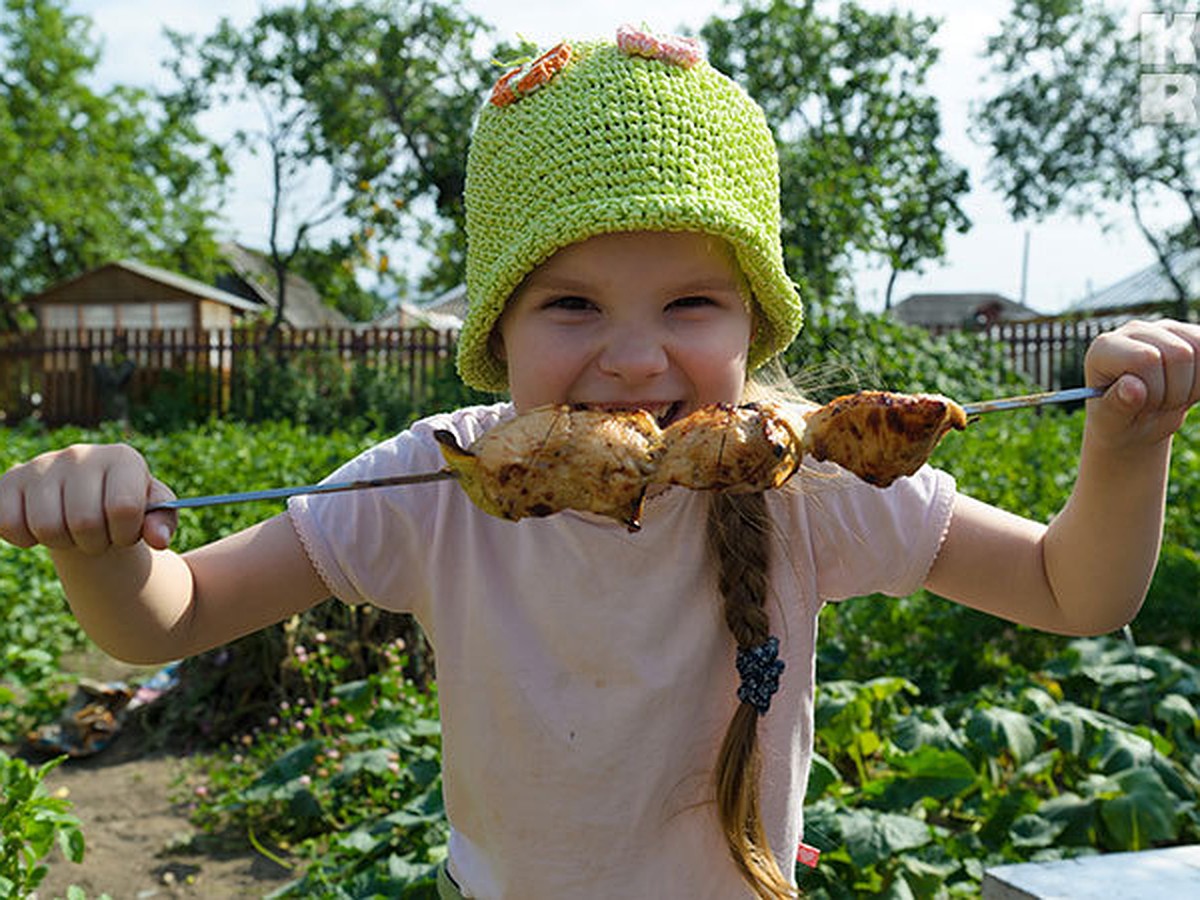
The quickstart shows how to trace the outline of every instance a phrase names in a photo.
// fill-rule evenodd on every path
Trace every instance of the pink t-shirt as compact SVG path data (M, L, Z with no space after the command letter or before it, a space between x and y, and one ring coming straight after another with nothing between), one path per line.
M649 501L637 534L612 521L573 512L513 523L482 514L452 481L292 499L290 517L313 563L333 594L346 601L414 613L435 648L442 722L445 801L450 825L450 871L467 896L480 898L749 897L717 825L712 782L717 751L736 705L735 645L722 619L721 603L703 545L707 495L674 487ZM816 619L823 602L878 592L902 596L921 586L948 526L955 486L947 474L928 468L883 490L825 471L792 479L799 489L767 493L775 534L769 614L786 668L759 733L763 764L760 798L769 841L788 875L802 834L802 806L811 758ZM439 469L443 463L431 431L448 428L464 446L513 412L507 403L433 416L362 454L329 477L339 480Z

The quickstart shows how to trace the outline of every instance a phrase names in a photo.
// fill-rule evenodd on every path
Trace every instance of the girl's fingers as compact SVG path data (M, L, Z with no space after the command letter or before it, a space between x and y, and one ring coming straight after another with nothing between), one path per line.
M18 547L29 548L37 544L37 539L29 529L26 519L24 495L18 484L19 473L12 471L0 484L0 538Z
M1180 388L1183 392L1183 399L1180 405L1188 409L1200 402L1200 325L1188 323L1170 322L1166 328L1187 347L1180 355L1178 376Z
M107 549L111 543L108 531L104 503L105 498L103 472L92 478L77 470L80 466L71 461L72 468L62 485L62 508L69 545L89 555L96 555Z
M1146 404L1149 392L1145 382L1135 375L1125 374L1120 377L1111 389L1117 401L1125 407L1126 414L1132 416L1142 409Z
M1164 384L1162 407L1171 411L1185 409L1192 404L1196 379L1196 369L1200 346L1189 340L1189 331L1181 327L1183 323L1169 323L1157 329L1151 338L1160 355Z
M144 515L141 531L141 538L152 548L162 550L168 547L177 527L179 513L175 510L160 510ZM143 506L175 499L175 493L161 482L152 478L142 502Z
M30 547L38 543L58 550L77 550L94 556L115 547L129 547L144 538L149 545L162 549L168 545L177 523L174 512L145 515L146 502L173 496L169 489L151 477L143 457L131 448L123 446L74 446L64 450L48 453L9 471L0 482L0 537L20 547Z
M131 546L140 540L144 525L146 498L150 477L144 465L132 464L112 467L106 471L103 503L108 536L112 546L121 547Z
M62 482L59 478L48 475L44 479L29 485L24 493L24 513L26 525L36 542L52 549L70 549L74 544L66 521Z
M1090 354L1089 379L1091 383L1118 382L1117 398L1128 411L1180 411L1197 402L1197 394L1200 389L1200 328L1184 323L1154 323L1132 322L1097 339ZM1141 383L1140 390L1131 378Z

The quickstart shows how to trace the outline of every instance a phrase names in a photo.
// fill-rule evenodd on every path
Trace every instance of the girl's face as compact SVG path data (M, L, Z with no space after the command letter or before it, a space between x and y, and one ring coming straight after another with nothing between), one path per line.
M749 291L728 244L719 239L692 232L630 232L599 235L562 249L528 275L510 299L493 335L495 350L506 363L512 400L520 413L548 403L583 403L599 407L648 409L663 425L711 402L738 403L742 398L752 326L748 303Z

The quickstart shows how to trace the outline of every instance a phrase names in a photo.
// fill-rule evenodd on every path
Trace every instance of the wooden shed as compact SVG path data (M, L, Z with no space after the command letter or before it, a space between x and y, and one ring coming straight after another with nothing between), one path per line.
M132 260L124 260L110 263L58 284L25 301L35 315L40 328L44 330L226 329L241 317L264 312L262 305L182 275Z

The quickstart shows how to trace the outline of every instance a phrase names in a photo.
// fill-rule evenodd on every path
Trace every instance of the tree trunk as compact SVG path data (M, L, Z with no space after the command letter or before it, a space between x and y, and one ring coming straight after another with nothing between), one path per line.
M1181 321L1187 321L1189 312L1189 297L1185 287L1172 267L1170 254L1163 244L1146 225L1142 217L1136 183L1131 183L1131 204L1137 225L1153 250L1176 295L1173 305L1173 315Z
M885 304L884 309L887 313L891 308L894 285L898 275L898 270L892 266L890 273L885 293Z

